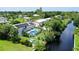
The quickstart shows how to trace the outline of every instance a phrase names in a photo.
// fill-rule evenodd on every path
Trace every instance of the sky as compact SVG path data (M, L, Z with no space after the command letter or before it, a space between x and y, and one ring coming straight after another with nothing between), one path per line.
M36 11L34 10L41 8L39 7L0 7L0 11ZM79 7L42 7L43 11L79 11Z

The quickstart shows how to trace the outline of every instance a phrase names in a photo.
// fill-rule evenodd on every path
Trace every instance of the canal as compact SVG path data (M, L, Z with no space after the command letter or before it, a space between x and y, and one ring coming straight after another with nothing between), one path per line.
M48 50L51 51L72 51L74 46L74 35L73 34L75 27L73 24L73 20L72 22L68 24L64 31L62 33L60 37L60 43L52 43L48 44Z

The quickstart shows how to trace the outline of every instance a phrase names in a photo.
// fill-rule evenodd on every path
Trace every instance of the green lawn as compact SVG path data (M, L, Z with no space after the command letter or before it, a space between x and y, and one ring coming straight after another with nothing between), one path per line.
M77 29L75 30L74 39L74 49L75 51L79 51L79 29Z
M21 18L17 18L14 20L20 23L25 23L27 21L25 19Z
M27 47L23 45L19 44L15 44L9 41L4 40L0 40L0 51L32 51L32 48L31 47Z

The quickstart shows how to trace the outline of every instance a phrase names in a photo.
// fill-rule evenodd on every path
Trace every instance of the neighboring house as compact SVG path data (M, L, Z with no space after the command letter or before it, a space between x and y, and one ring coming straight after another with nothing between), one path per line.
M41 15L35 14L32 16L39 16Z
M22 18L24 16L22 15L18 15L18 18Z
M29 18L31 17L24 16L23 18L27 20L31 19Z
M63 16L60 15L56 15L55 18L63 19Z
M31 18L26 15L25 15L22 17L26 20L31 20L29 19Z
M8 19L4 17L0 17L0 23L7 23L8 21L6 20Z

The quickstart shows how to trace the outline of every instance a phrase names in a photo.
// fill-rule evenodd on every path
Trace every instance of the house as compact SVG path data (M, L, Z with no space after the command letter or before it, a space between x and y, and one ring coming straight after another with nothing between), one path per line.
M6 20L8 19L4 17L0 17L0 23L7 23L8 21Z
M27 20L31 20L29 19L31 18L26 15L24 15L23 18Z
M56 15L55 18L62 19L65 17L61 15Z
M34 29L34 25L35 24L31 23L27 22L29 23L23 23L15 24L14 26L18 27L18 35L22 36L22 33L25 32L26 32L32 29L33 27Z
M22 18L24 16L20 14L19 16L18 14L18 18Z
M29 21L30 17L22 17L27 20L28 19Z
M39 16L41 15L35 14L32 16Z

